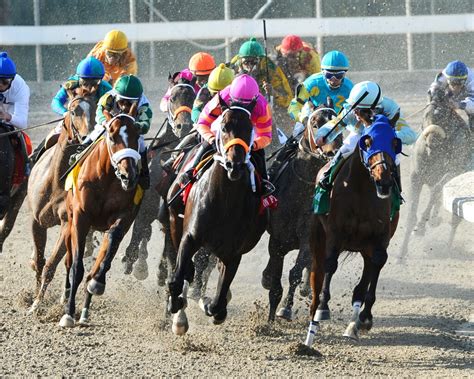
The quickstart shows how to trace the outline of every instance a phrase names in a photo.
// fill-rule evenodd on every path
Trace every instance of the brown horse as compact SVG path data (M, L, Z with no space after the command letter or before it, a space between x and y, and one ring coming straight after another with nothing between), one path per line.
M328 156L333 155L337 143L326 144L321 151L315 143L315 131L336 115L334 109L321 104L312 114L308 121L307 125L293 157L286 161L281 169L271 179L276 187L275 195L279 201L279 206L271 212L267 229L270 235L268 247L269 260L265 269L262 274L262 285L269 290L269 299L270 303L269 320L274 321L276 309L282 297L283 291L281 280L284 258L287 253L298 248L299 252L295 266L291 269L289 279L290 285L284 307L278 312L278 316L290 320L292 319L292 309L295 290L301 281L302 271L307 266L310 270L311 256L309 249L311 206L311 200L314 193L314 180L318 172L328 161Z
M220 324L226 320L229 288L236 273L242 256L256 245L265 229L267 218L266 212L260 212L261 199L252 185L254 179L253 172L254 167L249 160L253 134L253 126L250 120L251 110L255 104L255 100L247 109L232 106L228 108L226 104L221 101L223 113L221 125L216 137L218 152L215 156L212 165L194 185L191 190L184 210L178 206L179 202L174 202L170 209L170 217L173 242L178 249L178 260L172 280L168 284L170 293L169 310L175 314L173 321L173 331L180 335L186 333L189 325L184 311L188 286L193 281L194 267L191 257L202 247L209 249L220 261L220 271L216 295L212 302L201 300L200 304L206 315L212 316L215 324ZM169 199L180 186L173 185L170 190ZM182 212L185 218L179 217Z
M92 295L102 295L105 290L107 273L121 241L131 225L139 209L142 192L141 188L137 187L138 171L137 163L141 159L138 151L139 131L135 124L136 104L134 104L128 114L122 114L112 117L108 112L104 111L107 121L105 137L97 141L95 147L85 159L79 171L76 184L67 194L66 203L68 215L68 224L64 232L67 250L66 265L67 269L66 288L71 287L66 311L59 324L62 327L74 327L75 299L77 290L83 278L84 272L83 260L86 236L91 228L105 232L96 261L86 279L87 287L84 305L79 323L84 324L88 322L89 310ZM71 284L69 282L69 272L72 266Z
M59 180L69 166L69 157L76 152L78 144L93 130L95 123L94 119L96 107L96 101L90 97L78 96L72 98L68 105L68 112L65 117L62 130L57 143L42 154L32 169L28 186L28 200L32 215L32 229L34 248L31 264L36 273L37 291L37 296L29 312L36 310L44 296L46 290L54 275L57 266L66 252L64 237L64 233L61 233L56 243L50 258L45 262L44 256L47 239L47 229L60 224L62 232L67 222L67 214L65 201L66 193L64 186L64 180Z
M391 238L395 232L398 221L398 211L390 221L392 186L394 182L393 173L396 169L394 162L396 154L401 151L401 141L397 138L387 119L383 116L377 116L376 122L366 131L355 151L343 165L334 182L330 202L330 212L326 215L314 215L310 242L313 259L311 277L312 294L311 315L312 319L305 344L311 346L320 321L330 319L328 303L330 298L330 285L331 279L337 268L339 254L344 251L360 252L364 260L364 269L359 283L354 289L352 300L354 313L353 318L346 331L345 336L357 339L359 328L371 329L373 317L371 311L375 298L376 287L380 272L388 257L387 250ZM378 122L382 118L386 122ZM364 309L360 312L363 303ZM324 167L318 175L322 174Z

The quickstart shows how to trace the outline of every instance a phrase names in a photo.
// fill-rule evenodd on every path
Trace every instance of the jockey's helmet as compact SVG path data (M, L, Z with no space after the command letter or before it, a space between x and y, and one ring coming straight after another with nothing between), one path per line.
M103 64L97 59L93 57L87 57L80 62L76 69L76 73L80 78L84 78L101 79L105 76L105 70Z
M341 51L334 50L325 54L321 62L321 69L329 71L347 71L349 68L349 61L345 55Z
M346 101L349 105L354 106L357 102L356 108L375 109L378 104L383 100L382 92L378 84L374 82L368 81L364 81L354 85Z
M242 44L239 50L239 55L241 58L248 57L254 57L259 58L264 56L265 55L263 46L258 42L257 42L256 38L252 38L249 40Z
M121 31L114 29L107 33L104 39L104 46L107 50L111 52L122 53L127 49L128 45L128 40L125 34Z
M192 56L189 62L188 66L190 71L195 75L209 75L216 66L214 58L210 54L203 52L198 52Z
M303 43L302 39L298 36L294 35L288 35L283 38L281 45L281 50L282 54L289 54L298 52L302 50L303 48Z
M223 89L233 82L234 76L234 71L223 63L222 63L212 71L209 77L208 84L208 88L211 93L215 93Z
M247 74L243 74L236 77L233 81L230 87L230 96L232 100L237 102L244 103L250 103L260 93L258 84L255 79L251 76Z
M467 66L462 62L457 60L449 63L443 71L443 73L446 77L449 83L451 81L456 81L461 82L466 80L468 75L468 71Z
M141 97L143 93L143 89L142 85L140 81L136 76L132 75L124 75L119 78L115 84L114 87L115 92L118 99L133 100L137 100Z
M0 52L0 77L3 78L11 78L15 77L16 73L16 68L15 64L11 58L9 58L7 53L5 52Z

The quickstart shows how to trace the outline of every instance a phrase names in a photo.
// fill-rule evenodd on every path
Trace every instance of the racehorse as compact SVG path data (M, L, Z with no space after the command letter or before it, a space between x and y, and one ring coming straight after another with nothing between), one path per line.
M372 307L375 301L375 292L380 272L388 257L387 250L390 240L396 231L399 215L397 211L391 220L391 193L394 182L393 175L395 171L395 155L401 152L401 141L397 138L387 119L386 122L375 122L361 138L354 152L343 165L335 179L330 200L330 209L328 215L313 215L312 220L310 245L312 254L311 288L312 286L311 322L306 343L310 347L320 321L329 319L330 282L337 268L339 254L343 251L361 252L364 262L364 267L360 281L354 289L352 299L353 317L344 335L357 340L359 328L369 330L373 324ZM319 171L318 178L322 175L325 168ZM365 308L360 311L362 304Z
M19 167L21 165L16 163L16 159L24 159L18 157L22 154L17 154L15 146L22 142L13 135L1 135L5 133L11 133L14 129L11 125L0 123L0 171L2 179L0 185L0 253L2 252L4 243L13 228L16 218L26 195L27 182L24 178L20 178L15 184L15 166Z
M105 290L107 273L121 241L131 225L138 212L143 191L137 184L138 177L139 145L139 131L135 124L137 106L134 102L128 114L120 114L113 117L108 112L103 111L107 121L104 137L98 141L78 170L77 179L67 194L66 205L68 216L68 223L65 229L65 239L67 252L66 261L66 290L70 285L70 294L65 313L58 324L62 327L74 327L75 299L77 290L83 278L84 272L83 260L86 236L91 228L105 232L96 261L86 279L87 285L85 300L79 323L88 324L90 302L93 295L102 295ZM72 275L69 277L72 262Z
M435 89L432 93L428 107L423 118L422 132L414 147L414 166L410 175L411 189L411 205L408 211L407 224L404 238L401 249L400 259L404 258L408 252L408 246L411 232L414 232L419 235L424 235L427 221L432 219L434 224L439 223L439 210L441 206L441 197L444 184L454 177L469 170L469 164L471 157L470 135L467 124L451 105L449 98L441 89ZM430 195L427 207L417 223L417 211L423 184L430 188ZM448 241L448 248L451 247L459 217L453 215L451 231Z
M220 260L220 270L216 295L212 301L201 299L200 304L206 315L211 316L216 325L226 320L229 289L240 263L242 255L251 250L257 243L266 228L267 212L261 209L261 199L255 187L254 167L249 160L254 132L250 117L251 111L255 105L255 99L248 107L228 106L220 99L222 114L222 121L216 135L217 153L211 166L194 185L191 189L184 209L179 201L174 202L170 209L171 233L174 245L178 250L177 265L172 279L168 284L170 296L169 303L169 311L175 314L173 321L173 332L182 336L188 330L188 322L184 309L187 303L187 291L189 283L193 282L194 268L192 257L201 247L208 249ZM170 189L169 198L180 188L176 181ZM180 217L181 212L185 218Z
M36 310L43 298L49 284L53 278L57 266L66 253L64 237L65 226L67 222L67 214L65 201L66 193L64 182L61 178L68 168L70 156L77 151L77 147L94 128L95 122L96 101L90 97L76 96L69 94L71 99L68 105L68 111L64 119L62 130L56 144L45 151L39 158L33 167L28 185L28 200L32 215L31 225L34 245L34 251L31 260L31 265L36 273L37 291L36 297L30 310L31 313ZM47 229L57 225L61 225L61 231L50 258L46 261L44 256L47 239ZM63 299L67 294L63 294Z
M294 156L285 162L272 180L276 187L275 195L279 201L279 206L270 213L267 230L270 235L268 249L270 257L262 276L262 285L269 290L270 309L269 320L274 321L276 308L280 302L283 291L281 280L284 257L290 251L299 249L298 255L295 266L290 270L289 281L290 286L285 301L285 306L278 311L278 316L290 320L292 319L292 312L293 300L296 288L301 281L302 271L306 267L310 270L311 258L309 247L310 225L312 197L314 193L314 181L318 172L328 161L328 156L332 154L336 144L329 144L324 146L324 151L318 148L315 142L315 130L337 115L331 106L321 105L312 113Z
M130 242L122 259L125 274L133 273L136 278L140 280L146 279L148 275L148 266L146 260L148 256L147 245L151 238L153 222L158 219L160 207L162 214L160 220L165 237L165 242L159 270L158 284L163 286L168 273L167 257L171 254L176 256L169 234L168 210L163 205L169 188L176 175L172 172L164 172L161 163L161 158L166 150L159 149L151 161L150 173L152 190L145 193L140 211L137 216L134 223ZM194 81L188 81L183 78L176 79L176 74L169 77L169 84L171 91L168 106L167 120L169 127L164 136L157 139L160 144L168 144L167 149L174 149L180 139L188 138L181 144L184 152L187 148L186 141L190 139L194 140L194 136L189 135L193 126L191 115L194 100L196 96L194 88ZM156 143L152 143L149 149L153 149Z

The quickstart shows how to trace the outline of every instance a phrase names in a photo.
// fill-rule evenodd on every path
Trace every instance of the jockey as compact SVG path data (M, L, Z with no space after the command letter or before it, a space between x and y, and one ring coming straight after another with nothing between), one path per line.
M355 85L351 91L344 110L336 119L332 120L318 130L316 138L316 143L320 146L333 141L342 131L345 125L350 132L348 136L344 139L342 146L332 160L329 169L322 176L317 186L315 198L318 198L319 203L325 202L329 197L335 172L342 164L353 152L361 136L364 132L364 128L369 127L373 122L381 117L392 124L399 122L399 108L397 104L390 99L385 101L385 108L383 108L384 101L382 96L382 92L378 84L368 81L364 81ZM402 139L402 143L411 144L416 141L416 133L413 137L413 131L402 121L400 128L396 133L397 137ZM397 171L395 179L400 193L401 189L401 185L399 169L400 162L397 154L395 162L397 167ZM344 116L344 122L340 122L336 128L334 128L335 123ZM353 110L349 114L349 107L351 107L358 102L359 102ZM382 114L377 115L377 107ZM391 121L387 116L393 115ZM328 196L323 200L321 198ZM394 114L392 110L396 110Z
M297 84L304 81L309 76L321 71L321 66L319 54L316 51L309 43L303 41L299 36L293 35L288 35L282 39L281 44L275 47L277 64L281 67L287 78L291 88L295 88Z
M112 30L107 33L103 41L99 41L89 53L88 56L96 58L102 62L105 68L105 73L104 80L108 81L113 85L118 78L124 75L130 74L135 75L137 74L137 66L136 57L128 46L128 40L125 34L118 30Z
M149 105L150 104L147 98L143 93L143 88L139 79L133 75L126 75L119 78L116 82L113 89L105 94L99 101L96 116L96 127L84 141L83 145L88 146L102 134L107 121L103 111L106 110L113 116L123 113L128 113L131 107L134 103L138 104L135 124L142 135L146 134L150 127L152 116L152 111ZM141 156L141 172L139 182L143 189L148 189L150 185L150 181L147 157L147 152L144 140L140 135L139 144L139 152Z
M346 73L349 68L349 62L346 56L340 51L330 51L324 55L321 64L322 72L310 76L300 85L296 89L295 97L291 102L288 108L288 112L291 118L296 121L293 134L295 136L301 133L307 120L312 110L310 105L318 106L327 102L327 96L331 98L334 104L334 108L337 113L340 111L353 86L352 81L345 77Z
M70 91L74 94L77 89L81 88L83 96L89 95L94 96L98 101L104 94L112 89L112 86L106 81L102 80L105 74L104 66L99 60L93 57L89 57L82 60L77 67L75 75L68 78L68 79L62 86L53 99L51 104L52 110L60 115L64 116L68 111L66 107L69 100L68 91ZM60 129L62 122L59 126Z
M429 93L432 94L435 89L441 88L450 99L454 108L464 110L467 114L469 118L469 126L471 131L474 131L474 72L461 61L451 61L442 72L437 75L435 80L430 87Z
M216 93L222 90L226 87L231 84L234 78L234 73L232 69L228 67L223 63L222 63L213 70L209 76L208 82L201 88L197 94L196 98L193 105L192 114L192 120L195 124L198 121L200 113L201 113L204 107L212 98Z
M273 185L268 182L266 170L264 148L271 143L272 133L272 119L270 107L265 98L260 92L257 82L250 75L242 74L234 79L231 85L226 87L216 95L207 103L202 112L196 125L198 131L204 141L198 151L191 168L180 177L180 182L184 184L191 180L192 173L204 154L215 146L215 134L211 129L211 125L222 113L219 97L229 106L239 104L244 107L256 97L256 104L251 113L250 118L255 129L255 138L251 150L252 156L257 164L257 168L262 176L263 188L262 196L269 195L273 190Z
M9 124L19 129L24 129L27 127L29 106L30 90L23 78L17 73L15 64L6 52L0 52L0 122ZM26 144L24 134L19 132L16 136L21 141L19 142L25 163L25 176L29 176L30 168Z
M188 68L181 71L176 78L174 78L175 81L181 78L186 80L194 85L195 93L198 93L203 86L207 83L210 74L216 66L214 58L210 54L203 52L198 52L192 56L188 64ZM171 92L171 86L160 101L160 110L166 113L168 110L168 102Z
M271 60L265 56L263 47L254 37L242 44L237 55L230 61L237 75L242 74L247 74L252 76L259 84L260 92L275 97L275 101L277 105L283 108L288 107L292 97L292 91L285 75L281 69ZM267 78L267 65L268 66L268 80Z

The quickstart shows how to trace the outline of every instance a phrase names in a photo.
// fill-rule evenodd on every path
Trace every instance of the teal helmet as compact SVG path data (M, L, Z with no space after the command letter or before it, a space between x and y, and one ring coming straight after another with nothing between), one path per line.
M265 55L263 46L255 39L257 38L251 38L251 39L242 44L239 50L239 56L242 57L258 57L256 58L262 57Z
M102 79L105 74L105 70L103 64L97 59L93 57L87 57L80 62L76 70L76 74L81 78Z
M321 62L321 69L331 71L347 71L349 68L349 61L345 55L341 51L334 50L325 54Z

